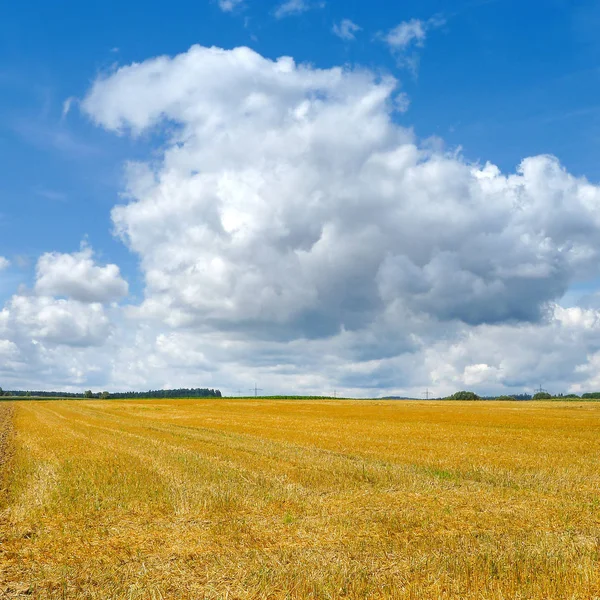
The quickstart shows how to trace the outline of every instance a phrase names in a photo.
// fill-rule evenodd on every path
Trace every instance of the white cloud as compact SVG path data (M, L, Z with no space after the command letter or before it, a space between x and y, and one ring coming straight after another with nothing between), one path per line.
M117 265L95 266L92 250L84 245L81 251L71 254L47 253L41 256L37 264L34 292L29 292L23 288L8 301L0 314L0 340L4 339L21 348L28 348L27 354L38 353L43 347L47 350L57 346L87 347L104 345L112 331L112 323L103 305L127 294L127 283L121 278Z
M407 112L410 106L411 101L408 95L404 92L399 92L394 99L395 108L398 112L403 113Z
M2 256L0 256L0 271L2 271L6 269L11 265L10 261L6 258Z
M47 342L53 345L82 346L92 346L101 345L107 338L110 332L110 323L101 304L88 304L70 300L34 296L14 295L4 310L4 320L7 326L16 330L17 337L24 335L33 340Z
M224 12L233 12L237 8L238 8L244 4L245 0L218 0L218 5L220 9Z
M71 96L66 99L63 103L62 113L62 117L64 120L69 113L74 103L77 102L77 98Z
M419 397L427 385L435 396L446 395L458 390L471 388L481 393L517 393L532 389L540 383L554 392L585 391L600 385L596 367L600 362L599 328L600 311L586 311L579 318L569 310L569 317L565 318L565 309L555 305L544 322L470 326L458 323L444 324L422 317L410 316L410 333L401 323L397 315L383 319L371 328L352 332L345 331L328 338L312 339L300 338L285 342L236 337L227 331L196 331L181 329L164 334L146 327L133 344L123 344L111 375L116 385L144 387L149 382L172 385L182 382L189 386L201 380L231 392L240 389L246 390L256 380L269 393L332 393L335 387L341 394L371 396L395 393Z
M118 266L111 264L101 267L95 264L92 250L88 247L83 247L81 251L71 254L47 253L41 256L37 264L37 277L35 287L36 292L41 295L52 296L65 296L81 302L94 303L104 303L113 301L128 295L128 284L122 279Z
M275 8L274 16L278 19L301 14L310 10L313 6L306 0L287 0Z
M4 339L0 339L0 357L4 360L10 359L16 357L18 354L18 348L15 343Z
M445 393L462 386L475 386L490 392L501 393L505 390L517 391L542 384L553 392L580 392L592 389L599 384L593 379L591 366L599 361L600 345L598 335L600 331L600 311L577 308L566 309L554 304L549 309L547 318L540 324L529 323L492 325L483 325L473 328L463 328L462 333L451 341L441 340L424 349L424 370L430 372L433 384Z
M446 21L440 16L435 16L425 21L418 19L413 19L402 22L386 33L381 33L377 36L384 41L396 58L398 65L402 67L407 68L416 73L419 63L419 56L416 49L423 47L429 31L444 25Z
M385 42L394 50L405 51L410 45L422 46L426 38L427 27L427 23L417 19L412 20L401 23L387 33L384 37Z
M103 304L127 292L126 284L120 278L116 266L98 267L93 264L91 249L85 247L79 252L71 255L57 254L45 254L38 261L35 291L29 291L23 287L7 301L0 314L0 373L5 387L33 389L61 389L67 391L81 391L76 386L96 380L106 382L112 361L117 355L119 346L128 336L115 327L115 321L122 321L119 309L115 306L106 308ZM121 334L118 342L112 338L116 330Z
M349 19L344 19L339 23L334 24L332 31L337 36L344 40L350 41L355 39L355 34L360 31L362 28Z

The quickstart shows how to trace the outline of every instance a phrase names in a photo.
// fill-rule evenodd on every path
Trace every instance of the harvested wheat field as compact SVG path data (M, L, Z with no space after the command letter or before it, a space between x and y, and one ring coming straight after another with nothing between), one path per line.
M600 596L600 403L467 403L352 401L59 401L14 403L14 447L0 525L0 597L73 598L397 598L592 599Z

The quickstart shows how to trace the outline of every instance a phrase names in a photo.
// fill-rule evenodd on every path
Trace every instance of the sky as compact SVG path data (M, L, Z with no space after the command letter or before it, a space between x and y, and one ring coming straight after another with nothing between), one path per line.
M590 0L497 0L370 2L323 0L194 0L84 3L31 1L0 5L0 386L7 389L123 391L178 387L212 387L232 396L246 394L256 384L267 394L316 394L360 397L444 395L466 388L484 395L530 392L540 386L556 394L600 390L600 4Z

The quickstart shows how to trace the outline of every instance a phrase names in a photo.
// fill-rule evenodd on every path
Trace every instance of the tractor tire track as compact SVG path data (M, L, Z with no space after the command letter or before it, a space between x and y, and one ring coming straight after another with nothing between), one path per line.
M9 402L0 402L0 508L4 502L7 490L9 470L9 466L11 461L13 450L13 441L14 427L13 423L14 405Z

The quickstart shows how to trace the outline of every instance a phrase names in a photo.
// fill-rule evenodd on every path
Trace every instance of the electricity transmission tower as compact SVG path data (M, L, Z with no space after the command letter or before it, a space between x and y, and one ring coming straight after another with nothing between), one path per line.
M543 389L541 385L541 383L539 389L535 389L534 392L535 393L547 393L547 390Z
M257 385L256 382L254 388L250 388L250 391L254 391L254 396L257 397L258 393L258 391L265 391L261 388L257 388Z
M429 400L430 393L428 389L428 387L425 392L422 393L425 395L425 399Z

